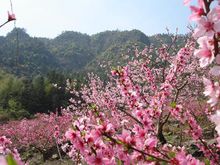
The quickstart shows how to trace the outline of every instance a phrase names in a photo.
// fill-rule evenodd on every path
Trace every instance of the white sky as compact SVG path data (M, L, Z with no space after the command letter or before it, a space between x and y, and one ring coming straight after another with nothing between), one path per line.
M189 9L183 6L182 0L12 0L13 4L14 12L17 18L17 26L20 27L25 28L31 36L44 37L48 37L52 38L57 36L63 31L67 30L78 31L83 33L92 34L106 30L124 30L139 29L148 35L165 32L165 28L168 27L174 33L177 26L180 33L185 33L187 30L186 26L188 21ZM7 18L7 11L10 10L10 0L0 0L0 23L3 23ZM0 29L0 35L4 35L11 31L14 27L13 23L10 23Z

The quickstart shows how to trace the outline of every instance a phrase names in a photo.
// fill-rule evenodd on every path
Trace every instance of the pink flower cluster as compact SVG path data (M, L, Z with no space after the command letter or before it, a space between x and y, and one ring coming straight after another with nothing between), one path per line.
M209 72L211 74L210 76L213 80L208 79L204 77L203 80L205 87L204 95L209 97L208 103L212 106L212 110L217 112L209 118L216 124L216 131L220 137L220 133L219 126L220 128L219 117L219 113L218 106L220 95L219 77L220 73L220 48L219 50L220 42L219 38L220 36L220 0L217 4L212 0L198 0L198 6L191 6L192 14L190 18L197 23L197 27L195 30L193 35L197 41L199 45L199 49L195 50L195 54L200 60L200 67L206 67L209 65L214 63L214 67L213 65ZM213 154L212 156L214 163L217 163L218 155ZM189 5L191 1L189 0L185 0L184 3L185 5ZM220 140L218 136L217 140L219 148Z
M51 147L56 146L55 142L59 143L59 140L62 139L62 135L68 128L71 124L72 118L72 113L63 111L62 116L58 116L56 113L46 114L37 114L36 118L28 120L24 119L20 121L11 121L6 124L0 126L0 136L5 136L11 139L13 143L11 144L19 150L23 149L24 150L25 150L31 147L35 147L37 150L42 151Z
M21 160L20 156L16 148L12 148L11 146L12 142L4 136L0 136L0 164L3 165L8 165L8 158L12 159L19 165L24 165L24 164Z
M219 46L218 39L220 31L220 5L215 5L212 9L211 6L213 0L210 1L206 0L198 0L198 6L190 6L192 13L190 19L196 22L197 26L197 27L194 31L193 35L197 40L199 45L199 49L195 51L195 55L200 59L200 67L204 67L212 63L217 55L219 54L218 49L218 44ZM185 4L189 4L191 2L189 1L185 1Z
M205 87L204 95L207 96L211 97L210 98L207 102L212 106L215 106L218 102L220 94L220 87L218 82L214 82L206 78L203 78L203 80Z

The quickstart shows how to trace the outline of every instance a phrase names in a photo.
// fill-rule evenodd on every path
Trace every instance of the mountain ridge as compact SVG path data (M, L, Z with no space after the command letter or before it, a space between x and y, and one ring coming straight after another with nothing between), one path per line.
M32 76L38 74L45 74L52 70L57 70L61 72L73 73L76 72L84 72L97 71L97 65L103 62L112 62L114 66L121 62L123 64L122 54L126 54L127 52L135 47L143 48L152 44L156 43L156 37L147 36L139 30L121 31L116 30L112 31L106 31L91 35L81 33L72 31L65 31L59 35L52 39L41 37L32 37L22 28L15 28L4 37L0 35L0 67L8 72L23 76ZM168 35L162 34L166 39L172 37ZM129 55L132 55L132 50Z

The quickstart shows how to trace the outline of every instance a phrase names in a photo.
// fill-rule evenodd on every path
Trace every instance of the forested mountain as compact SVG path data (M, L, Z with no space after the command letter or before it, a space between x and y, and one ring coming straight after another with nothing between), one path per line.
M21 76L26 76L31 77L40 74L45 74L52 70L55 70L64 73L87 72L93 71L95 72L100 71L99 66L105 66L107 63L113 65L124 63L127 56L132 56L136 47L143 48L153 43L158 45L157 36L148 37L145 34L138 30L124 31L107 31L89 36L89 35L71 31L66 31L53 39L32 37L27 34L24 29L18 28L8 33L6 37L0 37L0 68L8 72ZM170 39L170 35L161 35L161 38L168 42Z
M46 47L44 43L37 38L30 37L23 29L15 29L9 33L6 37L1 37L0 50L0 67L5 70L11 73L22 75L30 76L43 73L44 72L52 68L58 67L59 65L57 60L54 56Z
M106 72L110 74L110 67L114 67L118 65L125 65L128 60L134 57L134 53L136 49L142 50L146 46L153 44L157 47L161 46L161 42L170 43L172 42L170 35L160 34L152 36L147 36L139 30L123 31L107 31L92 35L83 34L78 32L66 31L60 35L53 39L32 37L26 33L24 29L18 28L8 33L6 37L0 37L0 120L17 119L24 117L31 117L34 113L56 111L60 106L64 106L68 104L68 100L71 96L65 89L66 79L76 80L78 88L85 80L86 74L90 72L94 72L104 79L106 78ZM184 36L179 36L179 43L183 42Z

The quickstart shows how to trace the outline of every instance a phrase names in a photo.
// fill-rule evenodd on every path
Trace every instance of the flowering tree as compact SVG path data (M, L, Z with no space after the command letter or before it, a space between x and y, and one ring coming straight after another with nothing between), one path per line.
M99 78L93 75L91 76L89 85L82 89L82 99L86 102L81 105L81 110L73 123L73 127L66 132L66 138L70 141L71 145L65 145L64 150L75 160L79 160L83 159L89 164L173 164L177 165L190 164L217 164L220 162L218 153L220 145L208 144L203 137L202 127L198 121L198 114L206 116L217 124L216 128L220 136L220 125L219 127L220 109L215 115L211 115L217 108L220 88L218 83L204 77L205 90L204 95L211 97L208 101L212 108L207 108L195 110L189 107L190 102L198 103L201 98L202 86L200 86L200 80L202 75L210 75L206 68L201 69L213 63L216 58L216 64L220 64L219 57L220 11L220 6L211 0L198 0L198 6L190 6L192 13L190 19L195 21L198 25L194 31L192 36L198 41L199 47L197 50L195 40L189 37L185 46L180 49L176 55L170 54L171 45L164 45L157 51L157 55L151 56L151 49L146 49L141 52L136 51L137 60L131 61L127 66L115 68L112 72L112 81L106 84L102 83ZM169 121L175 120L179 123L186 126L184 132L193 139L195 144L203 153L205 158L199 160L193 157L187 151L185 147L180 146L170 145L163 134L163 126ZM215 79L220 75L219 66L217 65L209 70ZM74 106L76 102L72 100L71 108L79 109ZM185 5L190 4L190 0L184 0ZM194 57L199 57L199 66L197 62ZM216 139L220 142L220 138ZM212 3L214 7L211 8Z
M59 117L56 113L44 114L37 114L37 116L33 119L29 119L31 120L24 119L20 121L11 121L4 125L0 126L1 132L0 131L0 136L5 136L11 139L12 143L12 146L16 147L19 151L24 151L30 149L32 146L36 150L40 152L45 156L49 149L53 147L57 147L58 151L58 154L61 156L59 152L59 145L60 141L59 140L67 129L69 127L70 127L73 114L69 112L63 111L62 115L60 116Z
M69 154L73 159L80 158L76 153L80 153L88 164L115 164L119 162L126 164L147 163L157 162L158 163L167 163L179 161L200 162L191 156L186 154L185 148L177 148L166 145L167 141L163 134L163 127L170 117L179 121L183 124L187 123L190 127L189 132L196 141L202 136L201 130L191 112L183 107L187 100L182 97L191 97L199 93L187 93L188 89L196 84L200 83L195 71L199 68L192 54L194 50L195 44L190 38L185 47L181 49L175 57L168 53L169 46L164 45L158 52L158 57L155 64L151 64L150 57L150 52L144 51L136 54L139 58L131 62L126 67L120 67L112 71L113 81L105 85L97 77L91 76L89 87L84 87L82 91L82 97L86 104L83 104L84 109L74 123L74 128L66 132L66 138L73 144L69 148ZM149 65L156 65L154 68L150 68ZM182 98L180 101L177 100Z

